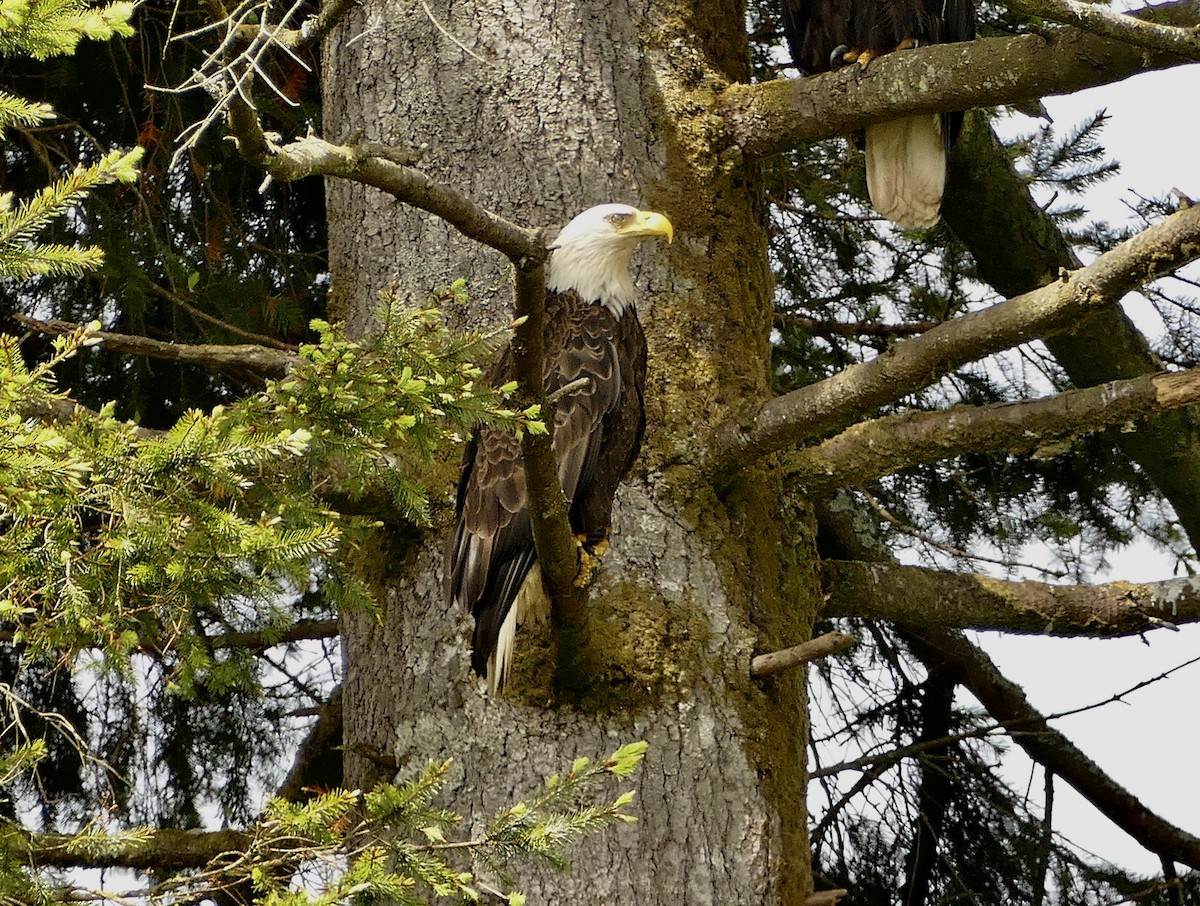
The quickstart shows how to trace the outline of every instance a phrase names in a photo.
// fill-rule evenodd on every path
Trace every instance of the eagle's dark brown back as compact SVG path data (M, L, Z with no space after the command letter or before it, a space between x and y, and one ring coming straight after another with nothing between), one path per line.
M560 483L569 502L571 527L594 543L608 533L615 490L637 457L646 423L643 398L647 353L644 334L632 306L619 319L601 304L583 302L573 290L547 295L544 334L544 389L549 394L584 376L590 385L561 398L556 404L554 445ZM518 440L509 432L484 427L476 432L465 452L457 502L458 525L446 553L447 597L470 610L476 620L471 665L484 676L504 620L537 557L528 515L525 478ZM509 379L509 357L507 350L496 370L497 384Z

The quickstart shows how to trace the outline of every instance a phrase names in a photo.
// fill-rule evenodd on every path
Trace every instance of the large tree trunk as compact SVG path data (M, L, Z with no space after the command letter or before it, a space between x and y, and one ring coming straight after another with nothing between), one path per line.
M421 166L519 223L554 227L595 202L625 201L664 211L677 226L675 246L640 252L634 278L647 292L639 308L650 342L649 429L643 454L617 500L612 544L592 589L592 641L610 651L581 701L567 703L549 688L543 663L525 658L538 633L519 633L516 675L507 698L488 701L469 669L469 620L449 610L440 588L444 530L411 549L401 564L381 557L376 565L386 609L383 621L347 620L345 698L346 783L361 786L376 781L379 768L362 753L375 746L411 766L452 755L457 765L450 791L453 807L480 821L580 755L600 755L636 738L649 741L647 760L636 780L640 821L594 838L576 851L569 876L523 868L517 872L533 903L799 903L811 887L804 796L807 725L801 672L758 683L749 678L750 655L807 639L818 598L809 513L784 511L777 479L753 469L721 494L702 480L695 464L708 428L768 393L770 300L763 201L757 174L710 146L697 103L730 79L748 77L743 8L726 0L570 1L554 4L434 3L433 16L479 60L453 44L416 2L393 1L360 7L326 48L326 135L338 140L357 130L386 143L428 144ZM368 330L377 292L396 281L414 300L459 276L468 276L475 299L465 321L495 323L508 314L510 281L503 261L422 212L398 205L371 189L335 182L328 192L333 289L351 326Z

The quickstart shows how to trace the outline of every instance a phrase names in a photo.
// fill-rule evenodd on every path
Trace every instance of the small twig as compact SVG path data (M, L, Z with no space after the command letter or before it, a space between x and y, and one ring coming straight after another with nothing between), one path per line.
M809 662L827 657L851 647L860 641L855 637L841 632L834 631L789 648L759 655L752 659L750 671L752 677L759 678L770 676Z
M834 906L845 896L850 892L846 889L833 889L831 890L821 891L810 894L805 901L805 906Z
M293 353L296 352L296 347L272 337L245 330L205 312L193 305L177 294L162 287L152 280L143 276L143 282L151 293L169 301L197 319L203 321L256 344Z
M422 8L430 22L451 42L470 57L475 60L486 65L487 61L475 53L447 29L434 15L426 0L420 0Z
M570 382L545 397L545 403L554 404L565 397L586 389L592 386L592 382L591 378L585 376Z

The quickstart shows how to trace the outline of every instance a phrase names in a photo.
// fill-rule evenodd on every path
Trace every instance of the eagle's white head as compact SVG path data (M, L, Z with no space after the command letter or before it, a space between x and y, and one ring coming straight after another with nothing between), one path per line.
M547 287L553 291L575 290L583 300L602 303L619 318L635 298L635 289L629 271L629 260L639 242L648 237L665 236L669 243L673 237L673 226L664 215L621 204L603 204L588 209L578 215L565 226L551 247L552 253L548 266Z

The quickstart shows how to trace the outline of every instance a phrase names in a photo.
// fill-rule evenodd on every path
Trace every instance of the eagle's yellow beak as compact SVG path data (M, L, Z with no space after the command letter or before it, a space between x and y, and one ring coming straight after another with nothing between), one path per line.
M634 218L618 230L619 235L641 237L664 236L669 244L673 239L673 227L668 218L662 214L651 211L639 211Z

